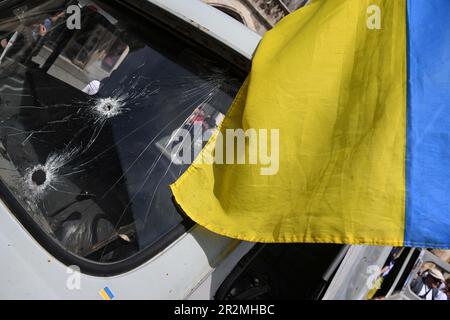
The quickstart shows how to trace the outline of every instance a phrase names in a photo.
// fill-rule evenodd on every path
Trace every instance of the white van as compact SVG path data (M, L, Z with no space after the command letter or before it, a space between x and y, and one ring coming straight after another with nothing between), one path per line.
M177 142L171 136L180 128L190 129L194 120L209 128L216 126L226 112L249 70L252 56L261 37L229 16L197 0L43 0L2 0L0 4L0 273L0 299L203 299L262 298L272 289L265 278L252 277L248 287L242 276L263 269L276 275L274 282L306 286L305 297L331 299L363 299L370 289L363 286L369 276L366 269L371 266L383 266L392 248L385 247L298 245L259 245L218 236L193 223L178 209L168 186L182 174L189 164L175 164L171 158ZM292 283L287 272L279 282L280 270L271 262L292 261L281 259L283 255L308 268ZM264 254L272 255L276 251L276 259L265 265L273 268L248 268L259 256L264 266ZM317 282L304 281L313 279L310 270L316 271ZM299 293L289 288L289 295Z

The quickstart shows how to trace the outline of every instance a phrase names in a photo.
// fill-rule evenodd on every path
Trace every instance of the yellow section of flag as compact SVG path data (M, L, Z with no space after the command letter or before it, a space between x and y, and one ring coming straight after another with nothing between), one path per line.
M262 164L206 164L199 161L213 151L216 139L211 140L200 156L178 181L171 186L176 201L193 220L214 232L231 237L250 241L271 242L317 242L385 245L402 245L404 236L406 101L406 0L319 0L288 16L264 37L256 53L249 78L243 86L219 130L225 136L225 129L279 129L279 146L270 148L269 152L279 152L279 169L274 175L261 175ZM381 29L369 28L370 5L376 5L381 11ZM250 152L247 144L246 155Z

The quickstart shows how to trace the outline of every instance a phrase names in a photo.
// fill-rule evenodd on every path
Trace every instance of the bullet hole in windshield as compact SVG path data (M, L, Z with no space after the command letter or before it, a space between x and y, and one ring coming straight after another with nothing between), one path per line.
M46 173L45 171L41 169L37 169L37 170L33 172L31 178L34 183L39 186L44 184L46 180Z

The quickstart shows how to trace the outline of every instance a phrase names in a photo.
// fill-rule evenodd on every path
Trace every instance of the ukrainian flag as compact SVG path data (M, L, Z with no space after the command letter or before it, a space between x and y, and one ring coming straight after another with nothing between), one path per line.
M115 296L109 287L105 287L99 291L100 296L105 300L113 300Z
M273 175L260 175L261 164L209 164L196 160L180 179L171 186L176 200L184 211L196 222L217 233L234 238L264 242L312 242L450 248L450 0L318 0L286 17L263 38L254 58L250 75L238 95L220 128L222 133L229 128L279 129L279 149L270 151L279 153L279 171ZM203 153L211 152L217 135L208 144Z

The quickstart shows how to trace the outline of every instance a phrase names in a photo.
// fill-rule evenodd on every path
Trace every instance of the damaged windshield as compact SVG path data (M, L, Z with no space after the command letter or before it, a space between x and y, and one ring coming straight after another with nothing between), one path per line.
M123 15L97 1L27 1L25 5L0 10L0 181L40 227L66 249L75 254L93 261L113 262L125 259L161 240L186 218L176 210L169 186L186 170L189 164L172 161L173 146L178 142L170 137L180 128L191 130L194 123L201 122L205 128L215 128L230 105L243 79L226 64L210 53L192 45L192 39L178 38L173 33L137 18ZM73 6L79 7L80 29L76 28L77 10ZM75 28L69 28L69 19Z

